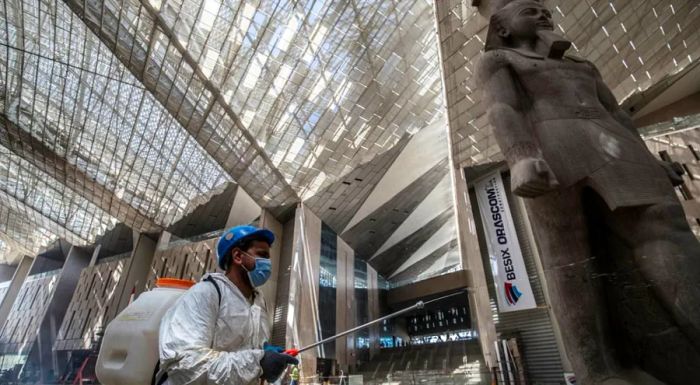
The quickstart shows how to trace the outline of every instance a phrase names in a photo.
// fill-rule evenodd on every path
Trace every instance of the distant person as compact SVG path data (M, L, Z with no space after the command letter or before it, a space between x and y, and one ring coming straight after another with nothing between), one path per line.
M275 238L271 231L251 226L236 226L224 232L217 244L218 265L225 273L207 274L202 281L183 294L162 319L159 338L160 350L161 377L157 384L180 385L229 384L259 384L261 378L271 383L278 379L288 364L299 364L296 358L281 353L281 348L265 347L270 335L265 300L258 289L270 278L272 266L269 257L269 250Z
M299 370L297 365L295 365L292 367L291 376L290 375L291 379L290 385L298 385L299 383L300 376L299 374Z

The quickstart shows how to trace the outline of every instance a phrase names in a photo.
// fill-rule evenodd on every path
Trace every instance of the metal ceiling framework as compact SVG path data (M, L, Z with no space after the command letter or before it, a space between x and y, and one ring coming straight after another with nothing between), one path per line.
M0 172L2 260L8 261L22 253L34 253L58 237L79 245L93 242L97 236L120 222L143 232L167 227L234 181L264 207L279 209L312 196L362 164L392 148L404 135L415 132L444 114L432 2L427 0L326 2L322 0L299 1L143 0L106 1L88 0L6 0L0 10L0 154L3 158Z
M203 151L148 92L121 66L114 56L64 4L51 2L8 1L3 8L0 44L0 65L2 69L2 165L4 173L0 187L4 196L3 203L16 215L3 217L21 220L4 223L6 237L17 240L36 233L18 233L28 219L46 238L36 244L49 244L51 238L63 238L74 244L83 245L93 242L95 237L121 221L139 230L147 230L168 224L183 215L193 199L202 201L218 187L231 179Z
M453 157L457 165L476 164L501 159L470 77L482 48L487 23L467 1L397 0L298 1L176 0L4 0L0 13L0 261L35 252L60 237L76 244L87 244L119 222L141 231L165 229L234 181L264 207L280 211L294 202L314 198L357 168L396 146L405 137L444 117L440 64L444 71ZM619 99L641 91L696 60L700 39L697 27L700 11L694 0L628 2L620 0L551 0L558 28L575 43L573 53L595 62ZM435 29L434 5L440 32Z
M250 3L208 1L124 2L117 7L93 2L71 1L67 2L105 43L112 48L135 75L169 107L171 100L156 91L179 89L202 114L184 113L176 102L177 110L169 109L208 152L263 206L281 206L309 196L355 166L392 147L404 132L420 129L440 113L440 82L434 38L430 4L426 0L394 2L354 1L326 4L319 0L302 2L283 1ZM173 86L171 78L187 80ZM407 46L406 41L419 42Z

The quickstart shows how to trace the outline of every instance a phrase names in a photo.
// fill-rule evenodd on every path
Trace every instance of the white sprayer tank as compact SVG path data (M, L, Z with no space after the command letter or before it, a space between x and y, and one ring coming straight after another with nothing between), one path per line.
M126 307L106 328L95 369L98 380L104 385L150 385L154 370L159 358L158 341L160 322L166 312L175 302L194 282L174 279L159 279L156 288L142 294L133 302Z

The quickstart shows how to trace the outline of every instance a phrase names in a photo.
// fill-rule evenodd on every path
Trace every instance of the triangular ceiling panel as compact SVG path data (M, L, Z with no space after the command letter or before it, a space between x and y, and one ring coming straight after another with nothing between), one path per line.
M181 238L186 238L224 228L233 204L239 186L234 183L229 183L223 191L217 195L215 195L206 203L195 208L192 212L181 219L168 228L167 231Z
M424 279L434 275L438 275L443 269L453 267L459 262L459 255L456 251L457 244L457 240L453 239L437 249L426 257L392 277L391 282L396 284L400 284L404 282L413 280L417 278Z
M374 189L409 141L409 137L405 136L396 146L366 163L356 168L305 202L308 208L315 212L324 222L337 232L341 232L370 194Z
M406 260L393 274L388 277L390 279L407 269L411 266L427 257L444 244L451 241L456 238L455 226L454 221L447 221L438 231L434 233L432 237L425 242L421 248L408 258Z
M370 259L369 262L379 273L386 277L390 276L411 256L425 244L446 222L452 218L452 209L446 209L441 213L405 238L383 252Z
M414 134L410 141L363 204L343 231L346 232L373 213L427 172L437 164L443 161L447 156L447 130L444 120L437 121Z
M446 173L442 180L438 183L430 194L420 204L372 257L373 258L410 236L438 216L444 214L445 210L451 210L453 202L452 198L451 179L449 173Z
M383 243L420 204L428 195L445 174L449 172L447 168L447 159L445 158L407 186L386 202L357 223L349 230L340 235L356 252L356 256L362 259L369 259Z

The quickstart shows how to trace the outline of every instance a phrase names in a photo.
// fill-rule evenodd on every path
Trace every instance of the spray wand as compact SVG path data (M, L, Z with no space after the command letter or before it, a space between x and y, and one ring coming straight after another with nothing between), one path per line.
M424 308L428 304L461 294L465 293L467 289L461 289L463 290L424 302L425 301L419 301L413 305L398 311L345 331L312 344L303 347L299 349L286 349L283 353L293 356L297 356L300 353L347 335L358 331L380 322L390 319L417 309L419 310Z

